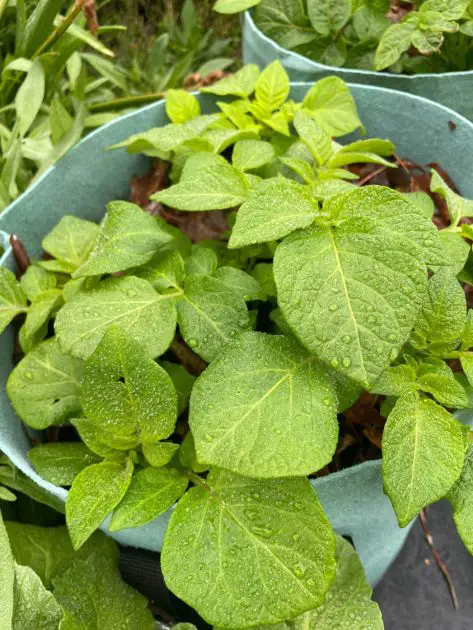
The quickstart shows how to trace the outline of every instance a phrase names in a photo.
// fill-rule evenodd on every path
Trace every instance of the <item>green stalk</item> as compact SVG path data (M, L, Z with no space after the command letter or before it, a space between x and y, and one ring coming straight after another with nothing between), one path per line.
M136 106L160 100L165 97L165 92L160 92L156 93L152 93L140 95L123 97L100 103L91 104L88 108L91 113L95 113L105 111L112 109L119 109Z
M53 31L50 34L33 55L31 59L34 59L42 54L56 42L67 30L75 20L82 10L83 3L83 2L74 3L71 7L59 26Z

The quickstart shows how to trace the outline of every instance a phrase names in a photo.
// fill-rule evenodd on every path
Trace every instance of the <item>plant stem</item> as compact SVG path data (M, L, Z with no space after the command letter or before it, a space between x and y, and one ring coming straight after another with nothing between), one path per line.
M121 109L130 106L135 106L153 102L164 98L165 93L161 92L156 93L152 93L133 96L129 96L118 98L113 100L100 103L95 103L89 106L88 108L91 113L95 113L109 110L110 109Z
M179 361L186 369L187 371L196 376L200 375L204 371L207 366L207 364L182 341L176 337L173 341L170 348L173 353Z
M67 31L67 30L75 20L82 10L85 0L79 0L73 4L62 21L40 46L34 54L32 58L34 59L42 54L60 38L63 33Z
M24 274L31 263L29 257L23 244L18 238L15 234L10 236L10 243L20 276Z

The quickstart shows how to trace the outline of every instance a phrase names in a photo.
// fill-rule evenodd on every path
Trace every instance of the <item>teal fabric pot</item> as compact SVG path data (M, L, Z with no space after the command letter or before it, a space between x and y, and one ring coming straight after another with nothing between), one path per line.
M314 81L328 75L336 75L351 83L364 84L399 90L431 99L453 109L468 118L473 120L473 71L431 74L405 75L382 73L373 71L334 67L315 62L301 55L283 48L265 35L257 28L249 11L242 16L243 32L243 58L245 63L254 63L262 68L276 59L280 60L286 69L292 81Z
M146 158L121 151L105 152L106 148L133 134L168 123L162 101L130 114L99 129L85 139L0 215L0 235L5 250L0 263L14 270L13 256L8 244L8 234L17 233L32 257L39 256L41 239L66 213L97 221L103 216L105 204L110 200L128 197L130 176L144 173L149 165ZM368 86L352 86L361 118L366 126L367 135L390 138L396 143L398 154L422 163L437 161L451 174L465 196L473 197L473 180L470 173L473 160L473 124L457 114L430 101L404 93ZM313 482L330 520L337 531L352 538L364 564L369 580L374 584L379 580L400 549L409 529L399 529L391 504L383 492L380 462L369 462ZM5 384L12 367L13 330L10 326L0 339L0 448L18 468L44 488L62 500L66 500L67 492L44 481L34 471L26 458L29 445L22 423L16 416L5 393ZM123 544L160 551L170 512L143 527L114 534L114 538ZM312 84L295 82L292 87L292 97L300 101ZM200 95L203 110L210 113L215 107L213 97ZM450 129L449 120L456 124L455 130Z

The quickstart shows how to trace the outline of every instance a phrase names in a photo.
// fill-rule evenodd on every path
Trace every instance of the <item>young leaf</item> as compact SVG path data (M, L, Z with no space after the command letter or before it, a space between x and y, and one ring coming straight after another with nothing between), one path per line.
M143 441L156 441L168 437L174 429L177 415L177 397L172 381L164 369L151 359L141 345L132 337L117 326L110 326L94 352L86 362L82 384L81 396L82 406L87 417L95 423L118 433L129 434L137 433Z
M212 361L225 344L233 338L240 332L249 329L249 321L247 308L243 299L223 286L217 279L208 276L190 275L185 282L183 298L177 304L178 321L181 334L188 345L206 361Z
M191 254L185 261L185 269L186 275L193 274L207 276L213 275L217 268L218 264L218 258L215 252L211 249L207 247L196 244L193 245Z
M260 183L252 190L249 197L239 209L229 242L229 248L233 249L256 243L263 243L281 238L300 228L308 227L320 214L319 203L312 198L309 188L298 183L284 178L271 178Z
M14 274L4 267L0 267L0 333L4 330L11 321L19 314L27 311L27 305L26 296L22 288L16 279Z
M0 500L6 501L9 502L15 502L17 499L16 495L5 487L4 486L0 486Z
M33 350L44 338L47 333L47 324L50 318L62 302L62 291L55 289L50 289L38 295L29 307L25 322L21 328L19 334L19 339L21 347L26 354Z
M245 171L257 169L271 162L275 154L273 146L268 142L260 140L241 140L235 144L233 151L232 158L233 165L243 171Z
M100 230L93 247L86 261L73 275L73 277L91 276L118 272L147 263L153 256L158 248L172 240L172 237L161 229L155 218L134 204L123 201L115 201L107 205L108 210L100 226Z
M94 223L79 218L74 216L65 215L48 235L42 240L42 246L45 251L60 261L70 264L69 270L80 267L87 258L99 233L99 227Z
M62 608L57 602L53 594L46 589L38 576L31 568L15 564L14 605L14 611L12 625L12 630L32 630L36 628L41 628L41 630L57 630L59 624L63 618L64 612Z
M315 179L315 174L312 166L305 160L298 158L280 156L282 157L277 158L286 166L297 174L302 179L304 183L313 184Z
M212 154L202 153L191 156L186 163L179 183L155 194L150 198L180 210L196 211L226 209L240 205L247 197L249 187L243 173L238 169L230 165L223 157Z
M114 512L110 525L109 530L113 532L128 528L138 527L153 520L174 504L186 490L189 481L188 477L174 468L167 467L161 468L154 468L150 467L136 473L124 498Z
M198 100L195 96L184 90L169 89L166 93L166 112L172 123L184 123L195 118L201 114L200 105Z
M24 422L35 429L43 429L54 424L62 424L81 410L79 398L80 384L83 371L83 362L62 353L55 337L41 343L41 344L21 360L11 373L7 382L7 393L15 410Z
M120 427L114 427L99 425L85 418L77 418L71 420L71 424L75 427L78 432L80 437L89 449L101 457L105 457L117 451L127 451L138 448L139 443L139 436L135 433L130 435L123 432Z
M254 268L252 272L252 276L258 281L266 295L275 298L277 294L273 271L273 264L269 263L258 263Z
M202 137L202 141L209 142L209 148L203 147L200 151L210 151L216 153L221 153L231 146L240 141L247 140L257 140L259 137L259 127L253 124L251 124L242 129L211 129Z
M393 24L383 33L375 55L375 69L378 71L383 70L397 62L401 55L408 50L411 44L411 38L416 26L412 21Z
M473 446L469 444L465 457L463 468L460 477L448 494L447 497L452 504L454 520L460 537L470 553L473 554L473 495L472 491L473 487Z
M248 64L235 73L210 86L202 88L202 92L205 92L221 96L235 96L243 98L250 96L254 92L260 73L259 67L254 64Z
M312 25L317 32L323 36L328 36L339 32L343 28L350 18L352 9L352 0L307 0L308 15Z
M198 462L218 466L249 477L268 478L307 475L324 467L331 459L336 447L338 433L336 394L323 368L295 342L281 336L273 336L255 332L244 333L216 359L197 380L192 393L190 405L190 425L195 442Z
M337 223L331 227L317 226L291 235L277 248L274 260L274 269L278 295L278 303L286 320L305 346L333 367L368 388L396 356L407 339L422 302L426 285L426 270L419 250L414 239L419 235L409 233L408 224L416 209L393 191L376 187L368 187L328 200L323 207ZM418 222L425 221L428 238L428 221L419 215ZM401 220L405 225L403 234Z
M102 630L154 630L155 622L149 609L147 600L123 581L119 573L117 561L92 553L84 560L77 558L66 571L54 579L54 595L65 611L64 630L69 629L96 628Z
M409 365L400 365L390 367L383 371L370 390L370 393L380 394L387 396L400 396L407 390L416 389L416 371Z
M215 273L215 278L221 282L226 288L231 290L236 294L243 298L246 302L256 300L265 300L266 297L259 282L243 270L228 266L222 266Z
M129 273L134 276L147 280L158 292L172 288L179 289L183 284L185 275L184 262L180 253L175 249L170 251L158 251L148 263L138 268L131 269Z
M28 457L38 474L44 479L49 482L59 486L71 486L76 476L85 468L90 465L98 462L99 458L93 453L83 444L79 442L71 443L54 443L37 445L28 452Z
M383 435L383 475L385 490L391 500L401 527L406 526L417 514L425 506L440 499L449 491L460 475L463 466L465 447L463 426L441 407L431 400L421 397L414 391L401 396L388 418Z
M155 357L165 353L174 336L176 321L175 307L174 303L175 297L171 294L159 295L147 281L134 277L119 277L103 280L98 287L81 292L63 306L57 315L55 325L56 336L64 351L83 358L90 356L111 324L117 324L141 343L151 357Z
M274 40L284 48L292 49L297 46L311 42L316 39L317 35L311 25L305 13L305 8L303 2L296 2L285 0L261 0L255 11L254 18L256 26L266 34L269 38Z
M332 143L330 137L317 122L317 121L308 114L303 111L298 111L295 116L294 121L294 125L299 136L302 141L310 150L318 165L323 165L329 159L332 149Z
M213 470L202 485L192 488L177 505L167 529L161 559L166 583L173 593L190 605L211 625L226 627L246 627L250 624L273 624L294 616L321 604L335 574L335 542L333 533L315 493L306 479L292 479L259 481L239 476L223 470ZM199 580L188 578L199 574ZM213 543L216 534L219 545Z
M195 376L191 375L181 364L173 363L164 360L160 365L164 368L171 378L174 384L178 397L178 416L187 408L189 399L195 380Z
M432 192L435 192L441 195L446 201L452 224L456 226L462 217L473 217L473 200L465 199L451 190L447 184L435 169L432 169L432 176L430 188Z
M0 604L0 627L11 628L13 616L13 593L15 576L14 563L7 532L0 511Z
M27 133L35 120L43 103L45 92L45 74L41 59L35 58L28 72L15 97L15 102L18 130L22 138Z
M66 506L66 520L74 549L78 550L102 523L110 512L118 505L125 495L131 482L133 471L133 465L128 458L125 463L104 462L87 467L76 477L67 497Z
M41 267L34 265L30 265L20 279L20 285L26 295L30 301L34 301L41 293L56 288L57 282L56 276Z
M285 102L289 95L290 89L289 78L284 68L279 60L275 60L264 69L258 79L255 89L255 94L258 105L268 112L268 116L272 112L280 108Z
M362 126L353 97L347 84L338 77L332 76L319 79L307 93L303 101L303 107L316 121L329 136L339 137L347 134Z
M180 445L169 442L158 442L156 443L147 443L143 444L143 454L150 465L156 468L159 468L169 463L174 456Z

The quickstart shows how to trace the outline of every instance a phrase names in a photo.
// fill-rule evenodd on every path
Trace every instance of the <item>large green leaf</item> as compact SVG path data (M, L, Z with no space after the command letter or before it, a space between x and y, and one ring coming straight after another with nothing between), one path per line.
M375 55L375 69L379 71L387 68L398 61L402 54L408 50L411 44L412 35L416 27L415 23L411 22L405 22L393 24L383 33Z
M273 39L284 48L293 48L300 45L311 42L316 39L317 35L310 23L305 13L304 1L300 0L262 0L255 10L254 17L255 23L269 38Z
M473 555L473 447L470 442L467 450L461 475L457 482L450 491L447 498L449 499L452 505L454 519L458 532L469 552Z
M420 244L431 240L435 246L435 227L411 204L394 191L378 187L368 187L341 195L327 201L323 208L331 214L332 225L319 225L291 235L277 248L274 260L274 270L280 308L286 320L305 346L335 368L366 387L370 386L396 356L408 337L425 295L427 277ZM414 233L409 225L411 221L419 227Z
M82 384L81 401L86 416L99 426L124 434L137 434L141 441L157 441L167 437L173 432L177 416L177 396L171 379L164 369L151 359L141 345L132 337L117 326L111 326L104 336L94 352L86 362Z
M147 263L153 256L159 247L172 240L172 237L161 229L155 218L134 204L123 201L116 201L109 204L107 212L100 226L100 230L93 247L86 261L73 275L73 277L89 276L114 273Z
M314 491L307 479L292 479L259 481L235 475L226 471L214 469L203 484L190 490L179 503L172 516L166 533L161 559L163 571L167 585L178 597L192 606L209 624L235 628L258 624L275 623L302 613L322 603L325 593L333 581L335 572L335 538Z
M320 35L325 36L338 33L343 28L350 18L352 9L352 0L307 0L308 14L310 20L313 27Z
M180 210L195 211L214 210L231 208L239 205L247 198L249 186L243 173L237 168L229 164L223 157L210 153L200 153L191 156L186 163L179 183L155 194L150 198Z
M58 442L59 443L41 444L36 446L28 452L28 457L36 471L42 478L56 485L63 486L71 486L76 476L87 466L98 462L99 458L80 442L74 442L70 443Z
M229 243L229 248L237 248L256 243L261 243L281 238L300 228L308 227L320 213L317 201L311 196L309 188L298 183L284 178L271 178L260 183L253 189L248 199L243 203L238 212Z
M0 267L0 334L18 314L27 312L27 305L26 296L22 288L16 279L14 274L4 267Z
M383 475L385 490L391 500L401 527L406 526L422 508L446 495L461 474L465 450L464 427L444 409L431 400L422 397L416 392L408 392L401 397L390 414L383 433Z
M37 574L29 567L15 564L14 607L12 630L57 630L64 614L62 607L58 604L53 594L46 589Z
M43 249L58 260L69 264L72 271L76 268L81 266L87 258L99 233L99 227L94 223L79 218L74 216L65 215L47 236L43 239L42 244Z
M86 467L75 479L66 501L66 519L72 543L75 550L79 549L102 523L110 512L118 505L125 495L130 484L133 472L133 466L129 459L125 463L105 462Z
M120 575L117 561L93 553L85 559L76 559L66 571L54 579L54 595L65 611L64 630L81 630L85 629L116 630L154 630L155 622L149 609L147 600L123 581Z
M72 416L79 413L81 408L79 399L80 383L83 371L83 362L63 353L54 337L41 344L21 360L11 373L7 382L7 392L15 410L24 422L36 429L43 429L53 424L60 424L65 422Z
M176 320L174 295L159 295L147 281L132 276L106 279L96 288L80 292L63 307L57 315L55 325L57 338L63 350L81 358L87 358L95 349L108 328L113 324L118 325L140 342L147 351L150 356L156 357L165 352L171 343L175 330Z
M193 275L187 277L184 288L184 295L177 305L179 329L185 340L192 349L208 362L212 361L224 345L238 335L241 331L248 330L250 326L247 307L243 298L227 288L217 279L207 276Z
M324 368L295 342L285 337L251 332L241 335L232 345L227 347L205 372L197 380L191 396L190 422L199 462L215 465L251 477L264 478L307 475L320 469L330 462L336 447L338 433L336 395Z
M243 171L257 169L271 162L275 154L273 146L268 142L260 140L241 140L235 144L232 156L232 164Z
M0 627L6 628L11 628L13 613L13 594L15 574L13 557L10 546L8 535L3 522L2 516L0 511Z
M246 302L256 300L265 300L265 295L259 282L253 277L242 270L235 267L227 266L223 266L216 270L215 276L225 287L231 290L236 294L243 298Z
M114 512L110 525L110 531L116 531L127 528L138 527L147 523L157 517L170 507L185 491L189 482L188 477L173 467L153 468L149 467L136 473L124 498Z

